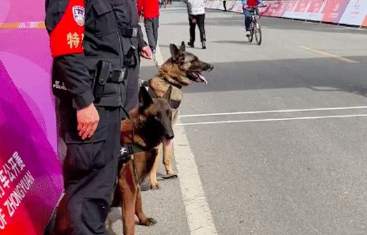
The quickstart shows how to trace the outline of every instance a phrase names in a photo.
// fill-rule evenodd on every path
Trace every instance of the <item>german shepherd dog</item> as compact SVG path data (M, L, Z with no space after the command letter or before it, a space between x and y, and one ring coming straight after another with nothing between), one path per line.
M142 199L139 185L149 174L153 166L158 151L157 148L162 142L167 146L174 137L172 126L172 113L170 105L168 102L171 88L160 98L151 98L145 87L141 86L139 94L139 106L129 113L129 118L121 122L121 144L133 144L132 148L134 153L133 159L122 165L118 177L118 183L113 196L112 207L121 206L122 208L123 231L125 235L131 235L135 234L135 213L138 218L141 225L150 226L157 222L152 218L148 218L144 213L142 209Z
M144 213L142 209L142 199L139 185L149 174L153 166L158 151L157 148L162 142L166 145L170 144L170 141L175 137L172 128L172 112L170 104L168 102L171 89L170 87L165 94L160 98L151 98L145 87L141 86L139 93L139 106L129 112L129 119L126 119L121 122L121 129L120 140L122 145L130 145L133 152L133 159L119 164L118 179L117 185L112 196L112 200L111 207L122 207L123 234L128 235L135 235L135 213L139 220L139 224L147 226L155 225L156 221L152 218L148 218ZM67 234L68 226L66 211L58 211L58 217L52 235L61 234Z
M169 100L172 110L172 123L173 125L178 121L179 107L183 97L182 87L186 87L193 82L201 83L200 82L208 83L206 79L201 73L205 71L211 71L214 67L210 64L199 60L198 57L191 53L186 51L184 42L183 41L179 49L175 44L170 44L171 57L162 65L157 75L149 80L145 82L152 97L163 98L164 94L166 94L168 89L172 89L169 96ZM177 177L176 173L173 170L172 165L173 149L172 142L167 145L160 145L152 170L150 173L150 185L151 189L158 189L160 186L157 181L157 172L159 160L159 156L163 153L163 163L165 166L167 177Z

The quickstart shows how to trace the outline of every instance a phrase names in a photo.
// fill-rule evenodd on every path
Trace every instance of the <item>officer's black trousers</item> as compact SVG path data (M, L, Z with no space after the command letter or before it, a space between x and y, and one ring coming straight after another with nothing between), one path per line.
M76 123L76 111L70 107L61 105L58 111L60 129L67 147L66 156L63 165L63 173L64 179L65 195L59 207L57 217L62 216L62 211L66 212L68 224L66 235L83 235L106 234L104 222L105 223L111 201L111 195L116 181L117 173L117 160L120 144L120 131L121 115L120 108L115 108L97 107L100 117L100 121L97 131L91 139L86 141L82 141L74 130ZM61 220L58 217L56 224Z
M138 50L136 50L135 55L138 59L137 58L137 63L135 66L131 67L127 67L126 73L127 81L125 81L126 87L126 100L124 108L128 112L137 107L138 103L139 85L140 63L140 56ZM138 48L138 42L137 38L133 38L129 39L123 38L124 42L123 40L124 45L129 45L130 42L134 47Z

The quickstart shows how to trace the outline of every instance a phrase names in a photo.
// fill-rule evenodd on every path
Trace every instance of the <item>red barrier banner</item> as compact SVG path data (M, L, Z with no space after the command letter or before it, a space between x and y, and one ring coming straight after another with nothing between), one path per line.
M260 8L260 14L263 16L272 16L273 8L272 10L273 5L274 5L278 4L274 2L270 2L266 4L268 6L264 8Z
M288 1L280 1L277 8L274 13L273 16L278 17L282 17L287 8L288 4Z
M297 6L298 1L289 1L287 4L286 9L283 15L283 17L288 18L293 18L293 14L295 9Z
M338 23L339 23L340 20L349 2L349 0L328 0L325 6L323 13L324 15L322 19L323 22Z
M367 27L367 14L362 24L363 27Z
M307 19L307 11L309 7L311 4L311 0L299 0L297 5L296 6L295 10L293 14L293 18L296 19Z
M321 13L322 8L326 2L325 0L312 0L310 5L307 11L309 13Z

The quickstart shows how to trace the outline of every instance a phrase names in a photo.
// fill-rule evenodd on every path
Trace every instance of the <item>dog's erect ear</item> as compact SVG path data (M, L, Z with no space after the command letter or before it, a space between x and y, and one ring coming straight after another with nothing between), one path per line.
M178 57L180 53L180 51L175 44L170 44L170 50L172 58L176 60Z
M185 43L186 42L182 41L180 48L179 48L181 52L185 52L186 46L185 48Z
M145 109L150 106L153 102L153 101L151 97L148 92L144 86L142 86L140 87L139 96L139 107L142 107L140 108Z
M170 85L166 92L164 94L162 98L168 101L169 101L171 95L172 89L172 85Z

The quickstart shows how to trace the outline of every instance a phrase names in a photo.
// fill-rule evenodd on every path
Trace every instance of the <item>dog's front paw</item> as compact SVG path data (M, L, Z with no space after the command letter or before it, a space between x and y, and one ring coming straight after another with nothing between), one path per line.
M156 183L150 185L151 190L157 190L161 188L160 184Z
M162 176L163 179L165 179L178 178L178 174L172 171L173 172L167 172L167 175L166 176Z
M155 219L151 218L147 218L147 220L145 221L143 221L139 224L146 226L150 227L148 226L152 226L158 223L157 222Z

